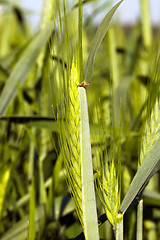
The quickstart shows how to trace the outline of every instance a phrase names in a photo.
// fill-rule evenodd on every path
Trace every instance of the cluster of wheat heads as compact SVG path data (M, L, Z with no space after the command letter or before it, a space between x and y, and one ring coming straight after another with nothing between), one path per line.
M78 34L78 59L77 64L72 56L70 63L71 69L67 68L67 73L63 83L64 95L63 93L60 102L60 120L61 145L64 153L64 160L67 172L69 185L76 205L77 212L85 232L86 239L88 239L95 234L94 238L97 239L98 235L98 226L97 215L95 206L96 206L94 191L93 176L91 152L91 148L89 128L87 104L85 93L85 89L83 87L89 85L86 82L82 83L83 77L82 37L82 12L79 4ZM94 59L96 52L108 29L109 23L114 13L120 4L120 1L105 17L100 25L94 38L88 59L85 80L92 77ZM107 212L112 223L117 230L117 224L119 218L117 211L118 206L119 208L119 196L113 194L114 187L118 184L114 183L116 177L114 173L113 165L112 163L111 171L112 181L113 181L109 187L109 198L105 198L107 209L109 209ZM108 184L104 183L103 188L106 192L108 197ZM112 207L116 204L117 205L116 209L116 214ZM108 174L106 170L106 181ZM91 225L92 227L95 230L91 230Z

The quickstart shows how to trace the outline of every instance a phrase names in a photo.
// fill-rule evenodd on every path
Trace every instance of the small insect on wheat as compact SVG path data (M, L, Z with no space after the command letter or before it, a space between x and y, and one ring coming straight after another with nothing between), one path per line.
M83 82L76 87L85 87L90 85L90 83L84 82Z

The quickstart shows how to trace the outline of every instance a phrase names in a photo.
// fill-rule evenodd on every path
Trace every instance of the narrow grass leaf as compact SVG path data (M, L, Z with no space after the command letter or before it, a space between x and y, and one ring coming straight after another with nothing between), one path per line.
M104 37L108 30L109 26L110 23L115 12L120 5L123 1L124 0L122 0L113 7L106 15L99 26L93 40L90 50L87 62L87 64L85 76L85 82L90 82L92 79L92 75L94 63L94 59L97 51Z
M55 25L51 22L45 29L37 34L30 43L25 50L23 54L17 63L10 76L9 77L7 82L1 94L0 99L1 104L0 107L0 116L4 115L10 103L16 95L17 89L18 86L23 84L26 79L27 76L35 62L41 50L48 40Z
M5 200L6 193L7 189L7 187L10 177L11 173L12 165L6 164L5 166L0 168L0 187L1 191L0 198L0 219L1 219L3 211L3 207Z
M59 131L57 119L56 121L55 118L50 117L34 116L12 116L14 115L10 116L0 117L0 120L9 121L12 123L17 124L23 124L29 126L29 127L42 128L48 129L52 131L57 132ZM90 124L90 131L91 135L96 136L96 135L98 136L103 134L103 129L101 125L99 124ZM107 136L109 136L110 132L109 130L107 133Z
M86 92L85 88L81 87L79 87L80 106L81 124L81 164L82 186L82 203L83 215L84 231L86 240L88 240L92 239L97 240L99 239L98 224L96 205L95 193L94 184L93 172L92 159L91 150L90 135L89 124L87 103Z
M35 230L35 189L34 178L32 179L31 190L30 202L29 213L29 223L28 240L34 240L35 238L36 233Z
M79 30L78 35L78 56L79 54L78 59L79 57L78 61L79 69L78 67L79 73L80 82L84 81L83 80L83 59L82 44L82 19L83 11L82 13L83 9L81 4L81 0L79 0L79 12L78 27L78 32Z
M24 124L30 127L43 128L49 129L49 130L57 132L58 130L58 124L56 120L54 118L50 117L33 116L7 116L5 117L0 117L0 120L7 120L11 122L11 123L18 124Z

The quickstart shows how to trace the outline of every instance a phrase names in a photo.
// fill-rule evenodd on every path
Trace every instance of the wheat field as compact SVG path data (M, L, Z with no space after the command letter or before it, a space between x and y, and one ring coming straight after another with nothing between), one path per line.
M123 0L114 5L113 1L89 0L80 1L54 0L44 0L38 32L33 31L31 22L27 21L27 16L33 14L14 1L0 0L0 240L7 240L97 240L101 239L106 240L160 240L160 102L159 98L160 80L160 32L159 25L153 26L150 16L149 0L139 0L141 15L136 24L128 26L122 25L115 14L119 8L123 8ZM105 15L98 24L95 20L98 15L105 11ZM88 15L84 11L88 6L92 6L92 13Z

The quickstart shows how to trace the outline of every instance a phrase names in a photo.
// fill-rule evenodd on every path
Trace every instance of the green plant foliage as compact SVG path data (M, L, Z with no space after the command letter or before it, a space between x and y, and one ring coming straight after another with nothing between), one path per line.
M1 190L2 188L0 199L0 219L2 216L3 210L5 198L6 193L7 189L7 186L10 178L11 170L11 166L7 165L9 166L5 165L4 167L1 167L0 182Z
M159 91L160 87L160 61L159 26L152 26L150 15L149 0L140 0L140 17L137 23L126 27L116 20L115 15L119 7L123 8L123 1L118 0L114 7L113 1L93 0L45 0L43 6L40 18L40 23L36 33L32 29L33 25L27 21L32 13L32 4L29 10L24 9L17 1L1 0L0 5L1 16L0 21L0 240L34 240L104 239L110 240L117 239L121 240L146 239L156 240L160 238L160 117ZM103 20L99 22L101 15Z
M84 88L83 87L79 87L80 106L81 120L81 163L82 185L82 206L83 212L84 230L85 238L89 240L90 239L99 239L98 227L97 220L97 215L95 197L94 181L93 176L92 156L91 153L90 133L89 126L88 112L87 105L86 92Z
M26 48L23 53L23 54L17 63L13 71L10 75L6 85L5 86L1 94L0 99L1 104L0 111L0 115L4 115L5 111L6 111L9 104L12 100L16 94L17 88L20 85L22 85L35 62L41 50L48 40L52 31L54 26L52 22L46 27L46 28L35 37L33 39Z
M31 187L30 192L31 190L30 199L30 211L29 220L29 224L28 239L30 240L34 240L35 238L35 208L36 210L35 201L35 188L34 183L34 179L33 177Z
M120 2L115 5L106 15L99 26L93 40L90 51L88 58L86 71L85 80L87 82L91 81L92 79L92 75L94 63L94 59L97 51L107 31L109 27L110 22L115 12L119 6L122 2L121 0Z

